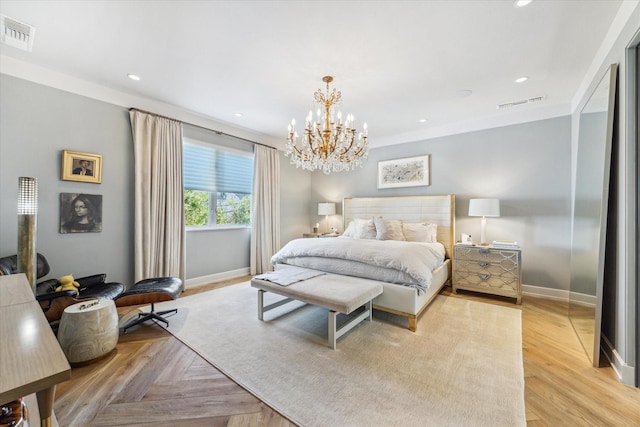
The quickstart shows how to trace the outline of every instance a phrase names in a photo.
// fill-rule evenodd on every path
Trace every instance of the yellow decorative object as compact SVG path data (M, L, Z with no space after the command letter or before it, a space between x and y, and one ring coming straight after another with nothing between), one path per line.
M75 281L72 275L65 275L67 276L62 276L59 280L61 284L61 285L56 288L56 291L63 291L72 290L76 292L76 296L78 295L78 291L79 283Z

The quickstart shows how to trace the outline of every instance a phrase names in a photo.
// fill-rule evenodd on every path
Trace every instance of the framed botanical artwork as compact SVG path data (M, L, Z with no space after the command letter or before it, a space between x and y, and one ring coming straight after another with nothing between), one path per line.
M62 155L62 180L75 181L93 183L101 183L102 167L102 155L67 150L63 150Z
M430 185L429 175L430 159L429 155L420 156L382 161L378 161L378 183L377 187L381 189L420 186L426 186Z
M102 195L96 195L80 193L60 193L60 234L73 233L102 232Z

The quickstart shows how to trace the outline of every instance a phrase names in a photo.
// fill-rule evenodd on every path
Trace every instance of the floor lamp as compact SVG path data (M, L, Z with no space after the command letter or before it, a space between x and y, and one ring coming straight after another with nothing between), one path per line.
M486 217L500 217L500 212L499 199L470 199L469 204L469 209L468 216L478 216L482 217L481 222L481 245L489 245L486 241L486 235L485 231L486 227Z
M17 271L25 274L34 294L36 294L37 266L36 244L37 218L38 203L37 196L37 178L29 177L19 177L18 184L18 201L17 206L18 216Z
M319 203L318 206L318 215L325 215L325 226L327 230L327 233L329 233L328 218L329 215L335 215L336 211L335 207L335 203Z

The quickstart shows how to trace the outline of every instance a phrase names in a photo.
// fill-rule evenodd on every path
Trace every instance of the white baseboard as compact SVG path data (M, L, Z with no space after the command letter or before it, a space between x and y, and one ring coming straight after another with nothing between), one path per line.
M571 300L576 303L588 306L595 306L596 302L596 297L594 296L563 290L527 285L522 285L523 295L528 295L547 298L556 300L567 301Z
M245 276L249 275L250 271L249 266L245 268L223 272L194 278L186 279L185 289L187 289L213 283Z
M523 291L523 295L529 295L538 297L542 297L556 300L569 301L569 291L535 286L531 285L524 285L523 283L522 287Z
M635 380L635 368L625 363L616 350L611 344L607 337L602 336L602 350L605 356L608 360L618 379L621 383L631 387L636 387Z

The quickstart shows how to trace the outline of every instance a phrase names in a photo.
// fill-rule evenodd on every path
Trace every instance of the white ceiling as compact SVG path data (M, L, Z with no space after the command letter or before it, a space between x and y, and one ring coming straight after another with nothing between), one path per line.
M0 1L0 13L36 27L34 47L30 54L0 43L1 58L11 58L62 73L106 87L163 102L220 122L262 133L267 140L283 141L291 118L300 123L312 107L313 92L324 86L320 78L331 74L343 96L342 112L355 114L357 123L368 122L371 147L406 142L487 125L514 123L571 113L571 102L586 75L621 5L621 0L585 1L536 0L525 8L515 8L513 0L493 1L64 1ZM497 111L496 104L545 95L545 101ZM138 83L127 78L128 72L142 76ZM461 97L456 94L462 90L472 90L472 96ZM528 75L528 82L517 84L514 79Z

